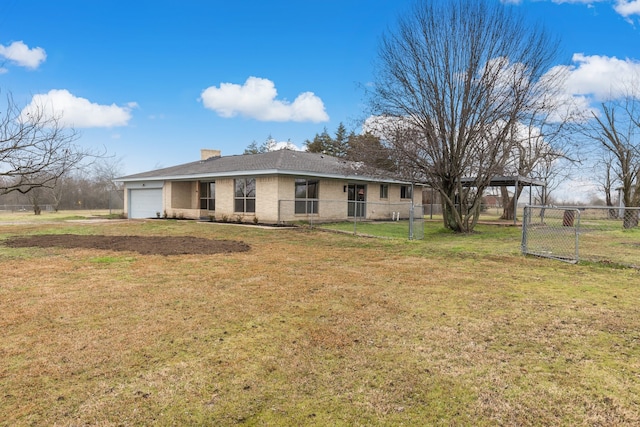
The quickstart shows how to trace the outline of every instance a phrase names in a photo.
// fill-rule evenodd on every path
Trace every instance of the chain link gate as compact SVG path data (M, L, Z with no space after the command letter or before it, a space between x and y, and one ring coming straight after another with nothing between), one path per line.
M579 261L579 246L580 210L573 208L562 208L542 206L525 206L522 230L522 253L532 255L550 258L575 263Z

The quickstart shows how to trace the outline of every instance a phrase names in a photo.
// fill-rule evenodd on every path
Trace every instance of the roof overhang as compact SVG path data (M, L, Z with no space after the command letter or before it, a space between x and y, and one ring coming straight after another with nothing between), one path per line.
M268 169L264 170L234 171L227 172L206 173L183 175L162 175L141 177L136 175L121 177L114 179L115 182L138 182L161 181L185 181L210 180L220 178L228 178L254 176L272 176L276 175L285 176L312 177L326 179L337 179L353 181L361 181L394 184L404 184L408 185L412 184L411 182L394 179L351 174L346 175L340 174L335 174L319 173L307 171L284 170L274 169ZM421 184L414 183L416 186Z

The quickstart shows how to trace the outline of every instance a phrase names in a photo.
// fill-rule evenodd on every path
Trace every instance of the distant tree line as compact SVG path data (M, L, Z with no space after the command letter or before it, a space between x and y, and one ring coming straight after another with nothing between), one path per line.
M64 173L56 178L54 185L43 187L36 187L25 193L15 191L0 195L0 209L14 209L19 206L26 207L38 214L46 207L50 207L54 210L91 209L112 209L118 211L123 209L123 191L121 183L114 183L113 179L120 175L119 162L109 159L101 159L88 166ZM3 177L0 180L0 186L5 188L11 186L11 178Z

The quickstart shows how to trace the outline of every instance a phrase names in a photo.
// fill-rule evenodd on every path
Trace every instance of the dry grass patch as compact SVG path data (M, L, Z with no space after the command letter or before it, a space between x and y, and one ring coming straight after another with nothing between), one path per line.
M639 273L635 270L571 265L501 253L485 257L486 246L475 252L473 240L447 236L419 242L368 239L309 231L267 230L185 222L155 221L87 226L60 224L28 228L31 234L72 233L111 235L165 235L240 240L252 246L249 252L171 257L88 249L12 249L0 246L3 280L0 286L0 361L0 395L4 398L0 418L8 425L52 424L75 425L207 424L212 425L368 425L411 424L497 425L633 425L640 422L640 320L637 315ZM24 232L21 225L0 228L4 237Z

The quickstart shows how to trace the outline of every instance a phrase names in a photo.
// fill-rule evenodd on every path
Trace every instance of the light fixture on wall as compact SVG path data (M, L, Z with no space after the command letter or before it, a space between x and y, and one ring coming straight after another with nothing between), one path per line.
M343 192L347 192L347 185L344 185L343 188Z

